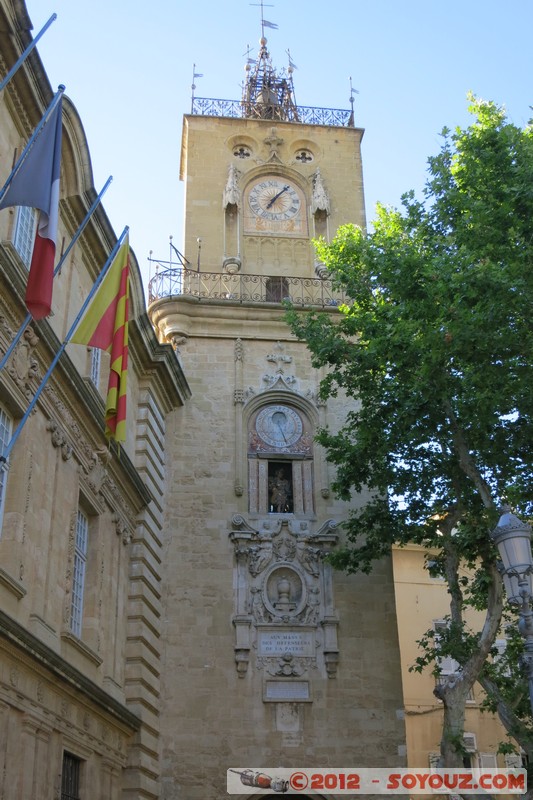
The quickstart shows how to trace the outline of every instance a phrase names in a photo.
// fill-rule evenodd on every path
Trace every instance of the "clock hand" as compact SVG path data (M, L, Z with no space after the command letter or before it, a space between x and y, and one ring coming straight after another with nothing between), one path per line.
M279 428L283 438L285 442L286 444L287 442L287 440L285 436L284 432L280 423L277 423L278 428Z
M282 190L277 193L266 205L266 209L269 209L282 194L290 188L290 186L289 185L285 185Z

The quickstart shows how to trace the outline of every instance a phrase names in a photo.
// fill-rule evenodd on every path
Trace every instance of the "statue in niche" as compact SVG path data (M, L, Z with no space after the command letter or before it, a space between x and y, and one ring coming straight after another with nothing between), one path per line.
M252 587L251 590L252 597L251 602L251 612L254 618L258 622L265 622L265 611L262 596L261 589L257 587Z
M303 621L307 624L316 624L318 620L320 608L320 590L316 587L309 588L309 596L307 609Z
M292 510L292 501L291 482L286 476L284 468L280 467L276 471L273 477L269 480L270 502L270 511L276 513L290 513Z

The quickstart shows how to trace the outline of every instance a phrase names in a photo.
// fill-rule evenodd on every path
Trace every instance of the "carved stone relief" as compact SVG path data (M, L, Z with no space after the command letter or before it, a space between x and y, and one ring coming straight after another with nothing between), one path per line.
M33 395L32 383L40 377L38 362L34 355L39 339L34 332L31 327L27 327L20 341L16 347L8 364L8 373L15 383L29 400Z
M51 437L52 445L56 448L61 448L62 460L66 461L70 459L72 455L72 446L70 445L64 432L56 420L49 420L47 424L47 430L51 432Z
M246 673L251 657L255 651L255 666L266 674L285 678L305 676L310 670L323 668L330 678L335 677L338 658L337 629L338 621L334 607L331 568L323 559L337 543L336 522L330 519L313 532L311 522L288 518L259 520L252 526L240 514L232 518L231 539L235 549L235 583L237 590L233 622L236 630L235 648L237 669L241 678Z

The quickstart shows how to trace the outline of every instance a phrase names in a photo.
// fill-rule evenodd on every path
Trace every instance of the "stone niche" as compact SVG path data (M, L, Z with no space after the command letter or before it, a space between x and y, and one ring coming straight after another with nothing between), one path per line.
M323 560L337 542L336 521L328 520L314 530L310 522L290 518L254 520L253 527L242 515L235 515L232 520L231 540L235 549L235 605L233 621L235 629L235 660L239 677L245 677L251 659L263 674L263 699L267 702L312 702L311 675L313 671L335 679L339 655L337 634L338 620L334 605L331 566Z

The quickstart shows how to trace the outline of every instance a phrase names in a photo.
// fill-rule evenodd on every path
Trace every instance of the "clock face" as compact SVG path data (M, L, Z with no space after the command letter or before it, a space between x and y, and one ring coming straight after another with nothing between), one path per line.
M243 208L245 234L266 233L287 236L307 236L307 228L305 198L301 189L291 180L279 175L266 175L249 185L245 192Z
M303 426L301 418L295 410L289 407L282 405L275 405L264 408L258 413L256 421L256 430L261 439L266 443L277 448L282 448L289 447L296 443L301 437L303 430Z
M290 220L299 213L301 205L299 194L292 184L279 178L268 178L255 184L249 192L248 200L251 211L256 216L266 220Z

